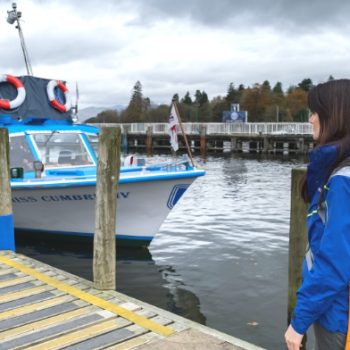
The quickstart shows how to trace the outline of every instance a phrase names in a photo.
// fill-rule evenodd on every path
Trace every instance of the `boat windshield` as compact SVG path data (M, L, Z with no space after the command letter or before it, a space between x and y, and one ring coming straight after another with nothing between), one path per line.
M87 137L91 146L95 153L96 157L98 157L99 141L98 135L96 134L86 134Z
M32 139L37 147L41 161L45 164L45 168L51 168L73 166L78 166L95 165L83 142L79 134L77 133L64 133L56 131L49 133L40 133L32 135Z
M18 167L22 167L26 171L34 171L34 162L35 160L24 135L10 136L10 167L13 168Z

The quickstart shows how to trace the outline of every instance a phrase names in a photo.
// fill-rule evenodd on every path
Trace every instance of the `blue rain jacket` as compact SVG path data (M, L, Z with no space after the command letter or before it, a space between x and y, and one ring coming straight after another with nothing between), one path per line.
M337 147L328 145L313 150L310 154L310 163L308 167L307 179L308 189L311 200L307 218L308 230L308 238L310 251L303 265L303 282L297 293L297 303L291 323L293 328L300 334L305 334L310 325L316 322L330 332L336 332L347 333L348 322L350 267L350 167L345 167L334 173L327 182L323 196L324 204L324 209L323 213L317 210L320 192L330 168L336 159L337 153Z

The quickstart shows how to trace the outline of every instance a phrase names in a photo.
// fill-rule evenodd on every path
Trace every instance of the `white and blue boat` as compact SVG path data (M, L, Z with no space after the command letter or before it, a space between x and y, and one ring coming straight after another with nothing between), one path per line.
M67 90L64 83L30 76L18 77L0 76L0 127L8 128L10 139L10 159L12 196L15 228L17 233L34 233L93 237L95 222L95 199L98 135L99 129L92 126L72 122L72 111ZM125 166L121 168L118 190L118 195L116 237L119 244L131 246L148 246L170 211L176 204L193 181L198 177L204 175L204 171L193 167L187 159L179 162L148 166Z

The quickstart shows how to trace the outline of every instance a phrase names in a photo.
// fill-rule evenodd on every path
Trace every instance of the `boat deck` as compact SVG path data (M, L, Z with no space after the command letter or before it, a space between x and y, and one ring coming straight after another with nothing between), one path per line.
M173 314L124 295L115 291L100 291L93 288L92 282L80 278L19 254L7 251L0 251L0 349L82 349L170 349L238 349L257 350L261 348L182 318Z

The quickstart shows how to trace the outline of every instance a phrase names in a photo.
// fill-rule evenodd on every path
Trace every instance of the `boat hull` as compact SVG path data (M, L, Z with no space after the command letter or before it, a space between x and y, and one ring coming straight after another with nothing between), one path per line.
M46 186L16 187L12 188L12 197L16 232L31 232L92 237L95 230L95 207L96 189L95 185L88 185L70 184L66 186ZM118 187L116 222L116 237L121 244L132 246L136 245L143 246L148 246L168 214L195 178L182 178L142 182L120 183Z

